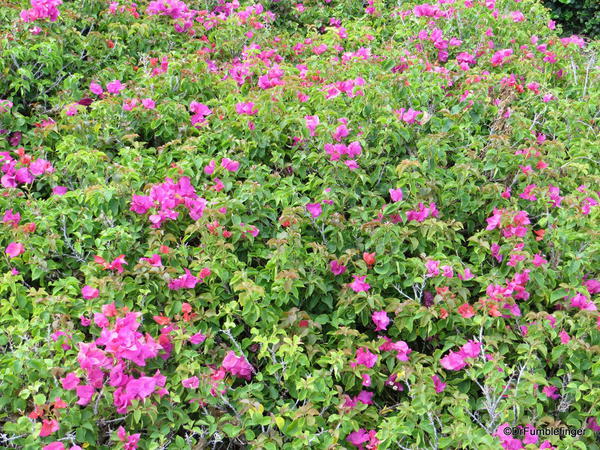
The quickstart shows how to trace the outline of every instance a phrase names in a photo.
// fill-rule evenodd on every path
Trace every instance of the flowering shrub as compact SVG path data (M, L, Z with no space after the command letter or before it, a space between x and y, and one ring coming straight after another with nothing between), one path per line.
M597 448L600 414L599 216L600 186L598 123L600 67L597 60L598 42L575 36L562 37L541 3L504 0L423 3L376 0L238 1L30 1L0 3L0 230L0 445L4 448L140 448L388 449L417 448ZM578 432L539 436L531 431L562 427Z

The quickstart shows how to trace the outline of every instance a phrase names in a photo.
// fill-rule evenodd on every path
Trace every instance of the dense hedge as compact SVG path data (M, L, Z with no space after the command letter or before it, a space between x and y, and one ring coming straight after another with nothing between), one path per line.
M544 5L550 9L552 17L560 23L565 32L570 34L577 33L592 37L598 37L600 34L600 3L596 0L544 0Z
M36 0L0 2L0 316L0 446L7 449L120 448L394 449L405 448L597 448L600 426L599 207L600 175L598 42L558 35L544 6L533 0L440 1L434 5L405 1L308 0L304 2L143 1ZM565 436L510 435L518 425L540 430L571 429Z

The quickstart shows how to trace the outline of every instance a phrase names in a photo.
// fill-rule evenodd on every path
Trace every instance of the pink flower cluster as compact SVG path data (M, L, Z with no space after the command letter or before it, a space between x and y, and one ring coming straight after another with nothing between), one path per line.
M364 91L358 87L365 86L365 80L361 77L356 78L347 80L324 86L323 90L325 91L326 95L326 99L331 99L336 97L342 94L346 94L347 98L353 98L357 96L364 96Z
M189 270L184 268L185 274L180 277L176 279L171 280L168 285L168 288L172 290L187 289L193 289L199 283L203 282L205 278L209 276L211 273L210 269L206 268L203 268L197 277L193 276Z
M451 352L440 360L440 364L447 370L457 371L462 369L468 364L466 360L468 358L474 358L478 356L480 352L482 343L471 340L464 344L458 352Z
M508 423L504 423L500 425L492 435L499 438L503 450L516 450L525 448L526 445L531 444L537 444L539 440L535 427L530 424L523 426L513 427ZM539 447L540 450L546 449L550 450L555 449L547 439ZM522 441L513 436L513 434L516 436L523 435L524 437ZM517 433L513 432L514 428L519 428L521 430ZM507 430L511 430L508 433Z
M227 372L234 376L250 380L254 371L254 369L243 356L238 357L233 351L229 351L225 357L222 363L222 368Z
M406 342L402 341L393 342L389 337L383 336L385 343L380 346L379 349L381 351L389 351L396 352L396 358L400 361L408 361L409 357L408 356L412 351Z
M530 224L530 220L526 211L521 211L513 212L502 209L494 208L493 215L486 219L488 225L485 230L501 229L504 237L507 238L514 236L523 237L527 234L527 229L526 225Z
M417 117L424 112L416 110L410 108L406 111L404 107L398 110L393 110L398 119L408 124L413 124L417 122Z
M206 116L212 114L212 110L207 106L201 103L194 101L190 102L190 111L194 114L191 118L191 124L197 128L206 123Z
M375 435L377 434L376 430L366 430L362 428L352 433L347 436L346 440L352 445L356 447L360 450L376 450L380 442Z
M113 94L117 94L126 88L125 87L120 80L114 80L106 84L106 88L109 93ZM89 87L91 92L98 96L102 96L104 92L103 88L99 83L95 82L91 82Z
M427 208L423 203L419 203L418 210L411 210L407 211L406 215L407 217L407 221L413 221L422 222L428 218L431 217L437 218L439 215L439 211L438 211L435 203L431 202Z
M85 380L82 384L80 378L74 371L69 373L61 380L62 388L69 390L75 390L79 398L77 404L84 406L90 403L95 393L107 385L116 388L113 393L113 401L118 413L125 414L134 399L143 400L154 394L161 396L168 394L168 390L164 389L166 378L157 371L152 378L143 374L136 379L130 366L130 362L143 367L148 359L155 358L163 348L159 343L148 334L144 335L138 331L140 313L123 311L121 318L114 304L107 304L102 307L102 312L94 314L94 323L102 329L100 337L90 343L79 343L78 362L85 375Z
M597 307L594 303L581 293L577 293L575 296L570 299L570 306L581 310L592 311L596 311Z
M146 14L150 16L155 15L167 16L173 19L188 19L192 14L186 3L180 0L156 0L149 3L146 9Z
M3 174L0 180L1 185L6 188L12 188L16 187L20 184L31 184L37 176L47 173L53 173L55 170L51 163L44 159L40 158L33 160L31 156L24 154L22 148L19 152L20 160L18 161L12 158L9 152L0 152L0 169Z
M60 14L60 11L56 8L62 4L62 0L30 0L31 8L20 12L21 19L25 22L31 22L42 19L48 19L52 22L55 22Z
M152 228L160 228L163 223L167 220L176 220L180 213L174 210L181 204L187 209L192 220L197 220L202 216L207 203L205 199L198 196L188 177L182 177L176 184L171 178L166 178L165 182L152 187L149 196L137 195L133 195L130 210L138 214L144 214L151 209L155 209L155 213L150 215L149 219L152 224Z

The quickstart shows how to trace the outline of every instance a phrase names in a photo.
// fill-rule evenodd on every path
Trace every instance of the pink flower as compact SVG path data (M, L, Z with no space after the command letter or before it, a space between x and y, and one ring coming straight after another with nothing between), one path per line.
M366 430L362 428L352 433L347 436L346 441L360 450L376 450L380 442L375 435L377 434L376 430ZM364 443L366 446L362 447Z
M150 257L144 257L140 258L140 262L144 261L150 264L151 266L156 267L162 267L162 260L160 255L158 254L154 254Z
M124 444L123 447L124 450L134 450L137 448L139 440L141 436L140 433L132 434L133 435L128 435L125 430L121 425L117 431L117 436L122 443Z
M544 265L548 263L549 262L538 253L536 254L535 254L533 259L532 262L535 267L540 267L538 266Z
M595 432L600 432L600 426L597 421L595 417L589 417L587 423L587 428L588 428Z
M374 394L375 393L362 390L361 391L355 398L355 400L359 401L364 404L368 405L372 405L373 403L372 398ZM369 385L370 383L370 376L369 378Z
M337 141L337 142L341 142L341 140L349 135L349 131L346 125L342 124L337 127L335 131L332 135L333 139Z
M53 195L60 196L64 195L68 190L68 188L64 186L56 186L52 188Z
M434 386L436 393L440 393L444 391L447 385L447 384L442 382L438 375L433 375L432 378Z
M184 269L185 274L180 277L176 279L171 280L168 285L168 288L172 290L187 289L193 289L198 283L202 281L202 280L192 275L188 268Z
M59 441L55 441L51 443L43 447L42 446L42 450L65 450L65 447L63 443ZM75 450L74 449L79 446L75 446L71 447L71 450Z
M241 115L256 115L258 111L254 108L255 104L253 102L249 102L245 103L241 102L243 103L237 103L236 106L236 112Z
M330 262L330 269L333 274L337 276L342 274L346 271L347 267L341 264L336 260L334 260Z
M91 92L99 96L104 92L100 84L99 84L95 82L91 82L89 86Z
M195 389L198 388L199 384L199 379L195 376L182 380L182 385L187 388Z
M475 312L473 308L470 304L466 303L463 303L457 310L460 315L465 318L470 318L474 316Z
M592 311L596 311L598 309L594 303L587 299L587 297L580 293L578 293L570 299L570 306L573 307L578 308L582 310Z
M567 344L571 339L567 333L566 331L562 330L559 334L560 339L562 344Z
M63 389L68 390L72 390L76 388L79 384L80 380L74 372L69 372L64 378L60 379Z
M427 270L427 274L426 275L427 277L431 277L439 275L439 261L433 260L430 260L426 261L425 266Z
M151 110L155 109L155 107L156 105L154 100L150 98L144 98L146 99L142 99L141 103L144 108Z
M199 344L205 341L206 337L206 336L201 333L196 333L189 338L189 342L196 345L197 344Z
M118 80L113 80L106 85L107 91L112 94L117 94L124 89L125 89L125 86Z
M461 280L465 281L474 278L474 275L469 268L466 268L463 274L458 273L458 278Z
M236 161L232 160L228 158L222 158L221 163L221 167L222 167L231 172L234 172L238 170L240 163Z
M76 387L76 393L79 398L76 404L83 406L89 404L95 391L94 387L90 385L80 385Z
M395 202L397 202L402 201L403 197L403 192L401 188L397 188L399 189L389 189L389 193L392 201Z
M549 398L557 400L560 396L557 392L557 387L553 386L545 386L542 390L542 392Z
M228 372L234 376L250 380L254 369L247 361L243 356L239 357L232 351L229 351L225 357L222 363L222 367Z
M306 205L306 210L310 213L313 218L319 217L322 213L322 207L320 203L310 203Z
M10 258L14 258L17 257L25 252L25 248L23 244L14 242L10 242L6 248L5 252Z
M354 368L358 365L362 365L368 368L372 368L378 360L378 356L370 352L367 348L361 347L356 352L356 357L355 361L350 362L350 367Z
M451 352L440 360L440 364L446 369L455 371L460 370L466 366L467 364L464 359L464 356L457 352Z
M191 122L193 126L198 127L206 122L206 116L212 114L212 110L207 106L201 103L194 101L192 101L190 105L190 111L195 114L191 117Z
M212 175L214 172L216 164L215 160L211 160L209 164L208 165L204 167L204 173L208 175Z
M372 315L372 319L376 326L376 327L375 331L386 330L390 322L390 320L386 312L382 310L383 311L378 311L373 313Z
M57 420L53 419L51 420L43 420L42 426L41 430L39 434L40 437L45 437L50 435L59 430L59 424Z
M85 285L82 289L81 293L82 293L83 298L87 300L92 299L98 297L99 293L99 290L88 285Z
M310 136L314 137L316 128L319 124L320 122L319 117L315 115L311 116L307 115L308 116L305 116L306 125L309 130L310 134Z
M482 344L480 342L472 341L474 340L469 340L468 342L461 347L460 353L466 357L473 358L477 357L480 353Z
M371 379L370 375L366 374L362 374L362 385L366 387L369 387L371 384ZM363 403L365 403L364 401Z
M365 292L369 290L370 289L370 285L365 281L367 275L363 276L353 275L354 281L349 285L352 290L357 293L360 292Z
M452 267L447 265L445 265L441 267L442 271L442 276L449 278L452 278L454 274L453 271Z

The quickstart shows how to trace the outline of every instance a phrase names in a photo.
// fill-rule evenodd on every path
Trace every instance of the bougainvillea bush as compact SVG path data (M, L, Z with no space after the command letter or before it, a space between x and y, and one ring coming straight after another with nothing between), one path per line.
M33 0L0 2L0 447L31 449L146 449L237 448L278 449L527 448L598 449L600 425L600 231L599 44L577 36L565 37L538 0L403 2L375 0L238 1L170 0L145 1ZM531 429L570 431L541 437Z

